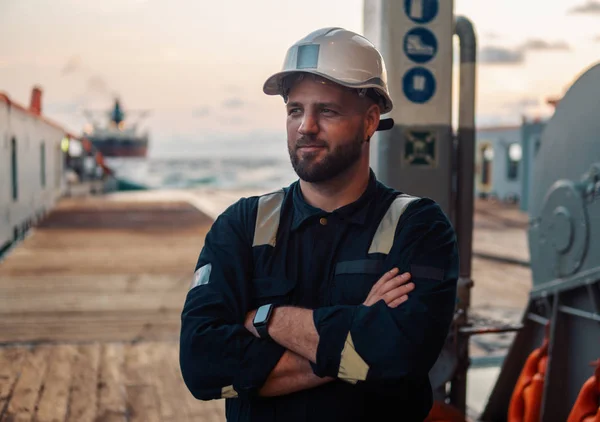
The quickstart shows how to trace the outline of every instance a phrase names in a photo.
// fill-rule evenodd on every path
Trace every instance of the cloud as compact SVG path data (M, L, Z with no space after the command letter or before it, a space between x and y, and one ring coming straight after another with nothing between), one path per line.
M488 32L484 34L484 38L490 39L491 40L495 40L500 38L500 36L496 33L492 32Z
M507 48L499 47L488 46L481 49L479 55L479 59L480 63L485 64L522 64L525 58L523 53L524 52L518 49L512 50Z
M108 85L104 79L98 75L94 75L88 79L87 84L87 90L93 93L105 94L109 93Z
M228 85L223 86L224 91L225 91L231 94L238 94L244 91L242 87L237 85L230 84Z
M81 104L77 100L72 102L63 102L49 103L44 106L44 112L50 113L61 114L74 114L80 111Z
M202 106L192 110L192 116L195 118L202 118L207 116L210 115L211 111L210 107L206 106Z
M540 100L536 98L530 97L524 97L517 100L504 103L501 108L508 109L516 109L520 110L525 109L532 108L540 106Z
M569 10L569 14L596 14L600 15L600 1L594 0L588 0L587 3L573 8Z
M87 77L87 79L84 92L80 96L83 102L90 97L99 96L111 96L109 97L119 96L118 92L114 92L104 78L97 74L85 64L81 56L77 54L70 57L66 62L61 70L61 75L73 77L75 73L79 73L82 76Z
M63 67L61 71L61 73L63 76L67 75L71 73L74 73L83 68L83 61L80 55L74 55L69 58Z
M228 126L232 126L235 127L244 125L246 123L245 119L239 116L220 116L216 119L224 125Z
M222 102L222 106L226 108L233 109L238 109L243 107L246 103L241 98L237 97L231 97Z
M530 39L523 44L521 48L522 51L528 50L533 51L538 50L536 51L545 50L561 50L566 51L570 50L570 46L566 42L562 41L550 42L539 39Z
M95 97L110 98L112 102L115 97L120 97L119 93L111 88L104 78L96 74L88 78L86 85L86 91L83 95L84 98L89 99Z
M570 45L563 41L557 41L551 42L540 39L529 39L520 46L515 48L492 46L483 47L479 53L479 59L481 64L498 64L513 65L522 64L525 60L527 52L536 51L570 51Z

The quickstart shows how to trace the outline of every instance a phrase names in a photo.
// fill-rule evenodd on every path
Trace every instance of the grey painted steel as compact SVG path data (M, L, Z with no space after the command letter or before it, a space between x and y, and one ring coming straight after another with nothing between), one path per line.
M476 42L474 30L470 21L466 18L460 16L456 18L455 31L459 38L460 56L460 73L459 77L460 85L458 119L459 123L457 139L457 184L456 225L460 255L460 276L468 278L471 276L471 263L474 201L475 145L475 103L476 81L475 65L476 59Z
M579 285L585 285L592 286L600 277L600 266L589 270L583 271L571 277L558 279L536 286L534 286L530 293L530 297L533 299L541 298L548 295L565 291L570 290Z
M533 219L540 215L544 200L552 185L558 180L565 180L578 181L582 174L590 168L593 163L600 162L600 119L597 114L600 109L600 63L592 67L573 84L558 104L554 115L547 124L542 134L542 142L536 158L538 162L546 164L538 166L534 170L532 181L532 190L530 200L530 215Z
M513 389L527 356L540 345L545 328L538 323L549 319L549 354L544 386L541 414L541 420L566 420L583 384L594 372L590 363L600 357L600 253L600 184L600 119L596 116L600 105L600 65L591 68L574 83L558 106L554 115L544 130L533 175L532 193L529 205L530 214L529 239L533 283L527 312L523 319L524 328L517 336L504 362L501 372L480 421L505 421Z
M455 21L455 33L459 39L460 57L458 126L456 160L456 173L457 181L455 205L453 210L460 258L460 274L457 291L459 312L456 319L457 327L467 325L470 305L470 291L473 285L471 278L472 243L473 229L475 154L475 103L476 81L476 38L473 26L467 18L458 16ZM456 345L456 352L458 359L457 371L451 381L450 396L451 403L462 411L466 412L467 384L467 372L469 365L469 335L463 334L458 337Z
M559 180L552 184L541 206L532 203L539 211L538 215L532 216L529 231L529 240L534 287L548 283L555 283L600 266L600 255L592 252L600 250L600 139L597 144L598 151L594 155L599 163L591 166L589 171L579 175L573 180ZM600 85L600 72L597 79ZM540 149L545 149L545 144ZM600 95L600 87L597 94Z
M451 219L452 214L451 192L452 184L452 127L443 125L415 126L408 127L396 124L393 129L379 134L377 159L378 157L379 179L385 184L407 194L434 199ZM433 132L437 139L435 152L436 160L434 167L411 166L404 158L407 140L407 131L416 132Z
M471 22L468 18L461 16L457 16L455 22L455 34L459 37L460 47L460 64L476 63L476 58L477 46L474 28Z
M528 211L531 192L531 180L533 177L533 171L535 167L536 159L536 153L537 145L540 141L541 135L545 127L545 122L534 122L536 121L523 124L521 128L522 156L521 191L519 204L521 211Z

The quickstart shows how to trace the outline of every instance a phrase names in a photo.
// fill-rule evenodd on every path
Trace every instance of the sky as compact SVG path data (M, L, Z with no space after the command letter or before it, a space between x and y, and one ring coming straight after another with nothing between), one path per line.
M149 115L140 122L163 147L185 140L277 139L285 132L285 112L281 98L263 95L263 80L280 69L287 47L318 27L338 26L363 34L363 0L169 0L0 0L0 89L16 101L27 104L32 86L37 83L43 88L43 111L50 117L78 133L88 120L83 113L84 109L103 111L111 106L112 98L117 94L134 121L139 111L149 110ZM548 97L560 97L579 74L600 60L600 0L455 0L455 13L469 18L474 24L478 39L479 54L477 106L477 124L482 125L518 123L524 113L531 118L548 116L552 109L544 103Z

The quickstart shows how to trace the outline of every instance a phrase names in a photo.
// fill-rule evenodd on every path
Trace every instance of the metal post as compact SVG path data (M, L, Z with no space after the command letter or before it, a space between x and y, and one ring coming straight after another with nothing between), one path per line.
M455 22L455 34L459 37L460 59L459 79L460 83L458 119L459 124L457 138L457 190L455 219L460 258L460 274L458 282L458 308L459 314L456 321L457 327L468 325L468 312L470 305L470 291L473 285L471 274L472 242L474 205L475 132L476 55L476 38L472 23L467 18L458 16ZM465 335L458 335L456 339L457 343L458 369L451 383L450 399L452 403L462 411L466 412L467 373L469 362L468 345L469 337Z
M412 195L434 199L450 217L452 209L452 158L453 144L452 121L452 54L454 26L454 0L365 0L364 19L364 34L377 45L384 57L388 78L388 85L395 106L389 115L395 122L393 129L378 134L371 150L377 169L378 179L388 186Z

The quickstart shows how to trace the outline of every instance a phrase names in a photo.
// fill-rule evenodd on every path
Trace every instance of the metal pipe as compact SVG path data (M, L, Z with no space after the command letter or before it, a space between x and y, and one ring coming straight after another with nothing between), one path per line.
M476 46L476 38L472 24L468 19L460 16L456 18L454 32L458 36L460 52L458 126L456 155L457 159L457 187L455 209L455 221L460 261L460 268L457 288L459 319L455 322L459 328L468 325L468 311L470 307L470 291L473 285L471 278L472 239L474 206L475 130ZM463 336L458 342L456 350L459 364L455 375L451 381L450 398L451 403L464 413L466 412L467 374L469 362L468 341L468 336Z
M541 325L545 326L549 323L550 319L549 319L533 313L528 313L526 318Z
M529 261L522 260L505 256L501 256L479 252L473 251L471 256L481 258L486 260L490 260L502 263L521 266L529 268L532 266Z
M472 237L473 227L474 199L475 140L476 47L476 38L472 24L466 17L458 16L455 23L455 33L459 38L460 56L458 122L457 187L457 207L456 220L460 259L460 277L470 278L471 274Z
M519 331L523 329L523 324L516 324L518 325L495 327L464 327L459 330L460 334L471 336L473 335L494 334L506 333Z
M559 311L566 313L570 315L576 316L589 319L598 322L600 322L600 315L594 313L581 310L580 310L576 308L565 306L559 306Z

